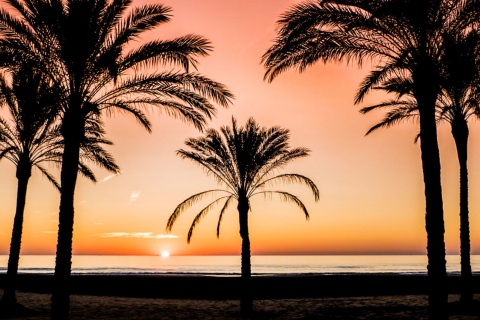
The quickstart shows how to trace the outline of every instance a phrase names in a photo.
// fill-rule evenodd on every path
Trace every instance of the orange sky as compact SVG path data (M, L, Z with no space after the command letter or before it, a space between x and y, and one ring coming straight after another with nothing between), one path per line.
M366 71L353 66L318 64L301 75L292 70L281 75L271 84L263 81L264 70L260 63L262 54L267 50L275 34L275 20L295 1L287 0L265 1L183 0L158 1L173 8L173 21L148 34L149 38L170 38L191 33L201 34L211 40L215 50L201 61L199 72L227 85L236 97L233 107L219 110L218 116L210 125L216 128L229 123L233 114L243 124L251 115L263 126L279 125L290 129L292 146L309 147L312 151L311 156L291 164L284 170L309 176L320 188L321 200L316 204L311 194L302 187L285 187L300 197L310 211L311 219L307 222L296 206L257 198L252 201L250 230L252 254L301 254L424 253L426 244L424 225L424 205L419 146L412 143L418 127L415 123L407 123L363 137L368 128L381 118L381 114L361 115L352 103L355 90ZM211 177L207 177L198 166L175 155L186 138L200 135L194 128L152 110L153 133L149 134L136 124L134 119L120 115L107 121L107 136L116 144L110 148L122 170L121 175L108 179L108 172L96 170L99 180L106 179L95 185L81 177L77 186L73 254L156 254L167 249L174 255L199 254L238 254L240 250L237 214L233 208L224 218L220 238L216 239L217 213L213 211L197 226L190 244L186 243L187 230L200 207L194 207L179 217L170 235L166 236L165 227L167 219L178 203L193 194L216 186ZM55 254L59 195L39 172L35 172L30 183L26 213L22 254ZM439 128L445 210L447 252L458 253L458 168L453 141L445 124ZM6 160L0 162L0 253L8 253L15 202L16 183L14 166ZM480 159L478 122L471 122L470 155L470 199L472 252L480 253L480 202L476 196L480 189ZM371 95L362 106L378 102L381 97ZM153 0L134 0L134 4L158 2ZM51 168L57 175L59 169Z

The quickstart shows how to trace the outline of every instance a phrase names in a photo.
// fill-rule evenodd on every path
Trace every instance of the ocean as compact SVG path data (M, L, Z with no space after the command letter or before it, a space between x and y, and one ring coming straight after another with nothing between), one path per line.
M296 255L280 256L261 255L252 257L252 275L295 275L376 273L385 274L426 274L427 259L426 255L306 255L300 256ZM145 274L231 276L236 276L240 274L241 256L171 256L167 257L155 256L124 256L102 255L74 255L72 261L72 274ZM55 255L22 255L20 259L19 273L54 274ZM447 255L447 273L452 274L460 274L460 259L458 255ZM472 269L475 274L480 274L480 255L473 255L471 261ZM8 255L0 255L0 273L6 273Z

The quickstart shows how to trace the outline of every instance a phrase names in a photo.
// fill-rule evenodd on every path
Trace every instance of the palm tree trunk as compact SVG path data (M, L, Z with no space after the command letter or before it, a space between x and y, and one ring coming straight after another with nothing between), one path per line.
M240 310L242 315L245 316L251 315L253 308L253 302L251 290L251 259L250 244L248 226L248 214L249 208L248 199L245 197L239 197L238 207L240 227L240 235L242 239L241 264L241 287Z
M445 232L441 180L441 170L437 134L435 108L435 104L437 96L437 92L432 85L434 78L429 75L433 74L428 72L419 74L415 82L416 86L414 92L418 104L420 117L420 128L421 154L424 184L425 188L426 212L427 251L428 261L429 295L429 313L430 319L448 319L448 312L447 307L448 299L444 233Z
M473 301L472 272L470 258L470 240L469 223L468 184L467 149L469 132L468 125L465 118L463 117L456 117L452 122L452 132L456 145L460 171L460 245L461 267L461 294L460 301L469 303Z
M82 124L78 119L71 114L65 116L63 121L65 145L62 161L61 176L61 189L59 219L59 225L53 288L52 299L52 319L61 320L69 319L70 282L72 251L72 246L74 215L74 196L79 164L80 145L82 130Z
M24 216L24 211L26 200L27 188L30 176L31 176L31 166L29 161L24 161L20 160L17 167L17 174L16 174L18 182L16 208L10 246L10 250L8 263L6 280L4 289L4 293L1 300L2 307L8 308L16 305L16 282L17 278L22 236Z

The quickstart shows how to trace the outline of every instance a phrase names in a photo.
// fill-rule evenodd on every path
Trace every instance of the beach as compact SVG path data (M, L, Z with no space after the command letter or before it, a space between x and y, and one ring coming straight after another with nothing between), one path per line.
M254 277L254 314L251 319L427 319L427 308L428 300L425 291L425 276L391 275L341 275L325 276ZM239 314L238 294L235 287L239 279L235 277L215 277L149 276L89 276L72 276L71 319L242 319ZM50 311L50 300L49 283L51 276L41 275L21 275L19 284L18 301L33 312L22 316L4 315L0 317L4 319L49 319ZM452 306L449 319L480 319L479 313L471 312L462 314ZM459 277L449 277L449 300L453 302L459 299L456 286ZM475 295L476 300L480 300L480 295Z
M399 296L334 297L290 299L275 299L255 300L254 305L255 314L250 319L386 319L427 319L427 295L403 295ZM96 319L137 319L141 320L154 319L242 319L239 314L239 302L235 300L169 299L157 298L134 298L107 296L71 295L71 319L91 320ZM45 294L18 292L18 301L36 313L21 317L7 317L2 319L49 319L50 309L50 295ZM469 315L451 314L450 319L480 319L475 315ZM458 295L450 296L451 301L458 301Z
M276 299L258 300L254 301L255 315L251 318L260 319L426 319L426 296L383 296L381 297L307 298L299 299ZM239 302L235 300L201 300L179 299L137 298L102 296L72 295L71 300L71 319L197 319L240 319L239 310ZM21 319L48 319L50 308L50 295L44 294L19 292L18 297L19 302L38 313Z

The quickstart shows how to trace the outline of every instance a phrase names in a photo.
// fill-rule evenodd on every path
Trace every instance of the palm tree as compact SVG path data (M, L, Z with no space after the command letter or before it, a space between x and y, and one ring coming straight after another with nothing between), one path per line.
M442 108L440 119L447 121L451 126L451 132L455 142L460 171L460 247L462 284L461 289L461 301L467 303L473 302L472 270L470 260L470 235L469 218L468 173L467 161L469 132L468 121L471 116L480 117L480 79L480 33L471 31L466 37L459 36L447 39L445 48L444 59L443 91L441 103Z
M452 133L456 146L460 172L460 245L461 267L461 301L465 303L473 302L472 272L470 258L470 244L468 192L468 168L467 163L469 130L468 125L469 117L480 117L480 85L479 78L480 72L479 47L480 39L478 32L472 31L464 35L457 35L453 36L445 35L444 50L441 59L442 65L441 79L442 90L437 102L437 121L445 121L450 124ZM401 121L419 118L418 107L412 93L412 79L406 75L393 77L377 88L397 95L396 99L386 101L377 105L362 108L361 113L365 113L382 108L388 108L389 112L380 122L369 129L368 134L382 127L389 127Z
M32 66L25 64L12 73L13 81L10 85L7 80L7 74L3 74L0 78L0 95L3 104L7 106L11 116L11 122L0 118L0 159L5 158L12 162L16 167L16 176L18 181L16 207L10 247L6 281L2 298L0 303L3 310L12 310L18 307L15 293L21 244L25 206L28 182L31 176L32 168L37 168L60 191L60 187L56 180L41 164L51 162L58 165L61 160L63 145L63 140L57 125L54 105L56 96L56 92ZM82 159L100 164L108 170L117 173L119 169L111 157L99 144L111 144L110 142L102 138L103 132L96 129L95 121L91 121L88 126L86 139L82 143ZM92 172L85 163L81 162L78 170L91 180L96 181Z
M198 57L206 56L211 49L209 41L198 35L189 35L170 40L154 40L135 47L135 43L145 33L170 20L170 8L157 3L130 8L131 0L51 0L34 0L28 1L6 0L14 10L0 14L0 23L7 38L0 43L8 48L0 52L0 63L5 60L11 63L21 55L36 55L44 71L61 90L62 135L65 143L62 161L58 240L52 300L52 318L57 319L68 319L69 303L69 281L71 266L74 213L74 198L81 141L85 135L85 120L94 115L101 116L121 112L130 114L150 132L151 126L144 112L147 107L157 107L167 114L192 124L199 129L204 129L206 121L216 114L215 103L227 107L233 97L225 86L195 72L189 72L191 67L196 68ZM156 70L165 65L172 65L172 70L161 72Z
M251 209L250 200L253 196L262 195L267 196L278 195L282 200L293 203L300 208L308 220L309 214L305 206L299 198L289 192L278 190L271 190L265 189L277 182L294 183L300 183L306 185L313 193L315 200L319 200L319 191L315 184L307 177L297 174L276 174L277 170L296 159L307 156L310 150L304 148L289 149L289 130L278 127L266 128L258 125L253 118L249 119L244 127L238 127L236 120L232 117L232 127L222 127L220 131L209 129L204 137L187 139L185 143L191 150L179 150L178 154L183 158L189 159L197 163L216 178L224 188L205 191L191 196L178 205L167 222L167 230L170 231L181 213L198 201L209 195L220 195L205 207L196 215L188 232L187 242L190 242L195 227L202 218L216 205L223 203L220 212L217 227L217 238L220 233L220 224L227 209L236 199L242 243L241 258L241 277L242 285L240 305L242 314L249 315L253 309L253 304L250 287L251 271L251 259L248 220L248 214Z
M478 21L479 11L478 1L416 0L324 0L303 2L293 6L280 18L277 36L273 44L263 56L262 60L266 68L265 79L271 81L281 73L290 68L296 68L301 72L317 61L356 61L361 65L366 59L375 63L375 69L364 79L356 99L357 104L377 84L399 72L406 72L412 77L413 95L418 106L419 116L422 166L425 189L428 268L429 286L429 313L432 318L448 318L447 308L448 296L446 285L447 280L445 253L443 205L440 172L440 162L436 127L435 104L441 88L439 58L443 49L442 37L443 33L456 34Z

